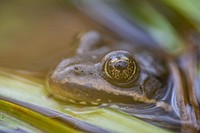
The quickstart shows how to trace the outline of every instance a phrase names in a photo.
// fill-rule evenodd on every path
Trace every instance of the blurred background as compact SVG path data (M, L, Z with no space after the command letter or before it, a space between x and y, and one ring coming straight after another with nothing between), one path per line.
M67 1L51 0L22 0L16 1L8 0L2 0L0 3L0 66L3 67L17 69L22 70L26 70L34 72L42 71L47 71L51 65L62 58L71 54L74 50L73 39L78 32L87 30L96 29L102 29L102 28L73 7L71 3Z
M76 47L73 43L74 42L74 38L80 31L94 30L94 29L102 32L109 36L113 36L127 40L134 43L145 44L142 46L156 48L160 47L171 54L178 55L184 50L186 41L185 36L189 37L189 34L196 33L200 28L199 24L200 20L200 3L196 0L168 0L158 1L154 0L150 1L143 0L139 1L131 0L123 1L117 0L103 1L76 0L72 1L64 0L20 0L16 1L10 0L0 0L0 66L3 67L34 72L45 72L54 64L62 58L73 54Z

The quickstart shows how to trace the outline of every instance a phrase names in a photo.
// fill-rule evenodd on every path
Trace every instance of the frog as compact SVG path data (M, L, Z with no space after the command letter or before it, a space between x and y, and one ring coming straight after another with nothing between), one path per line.
M46 82L48 92L54 97L59 100L83 105L97 105L113 103L134 104L138 104L142 103L149 104L159 104L158 99L164 95L166 89L166 85L167 75L168 71L166 65L161 56L155 54L154 52L143 49L131 43L124 41L111 41L105 36L101 33L97 31L88 31L78 35L76 42L78 42L78 48L73 56L62 59L57 65L52 68L48 74Z

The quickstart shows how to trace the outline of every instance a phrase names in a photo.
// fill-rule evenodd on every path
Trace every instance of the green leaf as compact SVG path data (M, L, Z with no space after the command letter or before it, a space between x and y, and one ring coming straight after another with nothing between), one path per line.
M38 130L48 132L77 132L81 130L73 128L66 123L64 123L52 118L56 118L59 116L53 115L48 116L50 117L45 116L41 113L34 110L39 108L44 108L48 110L55 111L61 114L67 115L85 122L90 124L96 127L99 127L105 130L113 132L128 132L143 133L157 132L164 133L168 131L152 125L136 118L120 111L116 109L106 108L95 106L82 106L58 101L49 95L45 88L44 81L34 77L20 76L16 74L9 70L1 69L0 74L0 98L3 100L0 100L0 112L8 116L11 127L17 123L14 121L20 121L16 127L23 127L27 129L30 125L33 131ZM25 106L22 105L35 105L31 107ZM4 121L6 119L1 119Z

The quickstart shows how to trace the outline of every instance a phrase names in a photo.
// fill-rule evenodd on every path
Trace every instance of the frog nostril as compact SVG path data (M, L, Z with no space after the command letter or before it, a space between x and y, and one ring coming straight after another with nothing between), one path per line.
M115 85L117 85L125 83L125 84L133 81L137 78L138 74L139 68L134 58L129 52L120 50L118 51L114 51L105 56L104 61L103 59L104 63L103 68L104 74L106 78L110 82L114 84Z
M74 67L74 74L77 75L81 75L83 72L82 68L76 67Z

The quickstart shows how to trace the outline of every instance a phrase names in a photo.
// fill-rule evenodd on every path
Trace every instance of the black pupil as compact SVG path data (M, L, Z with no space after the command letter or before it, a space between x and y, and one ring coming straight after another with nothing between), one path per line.
M115 68L121 71L125 70L128 66L128 62L126 61L119 61L115 63L114 66Z

